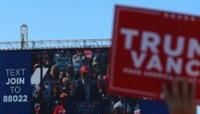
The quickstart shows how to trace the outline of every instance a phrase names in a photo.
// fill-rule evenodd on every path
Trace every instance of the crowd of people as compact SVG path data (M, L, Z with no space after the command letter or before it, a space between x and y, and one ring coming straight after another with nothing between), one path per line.
M108 49L92 49L84 50L78 49L74 50L60 50L38 51L33 54L33 70L37 68L41 65L49 69L48 71L39 85L33 85L33 114L41 114L41 112L48 114L83 114L87 113L96 114L110 114L114 112L116 113L121 113L121 111L131 112L131 107L136 103L128 100L119 96L112 96L108 95L106 88L107 84L107 77L106 72L107 74L108 60Z
M137 99L133 99L125 98L118 96L112 96L107 93L107 81L108 55L108 49L90 49L86 50L80 49L73 49L69 50L65 49L66 50L53 50L37 51L33 52L33 72L38 68L48 68L47 72L39 84L32 84L32 114L133 114L138 113L134 111L141 111L134 109L139 107ZM195 93L194 84L192 89L188 89L188 82L184 80L175 79L172 83L172 87L163 86L164 93L166 102L169 107L170 114L195 114L196 110L194 99ZM179 82L183 83L181 89L184 90L183 94L178 92L179 87L177 86ZM173 88L171 93L169 88Z

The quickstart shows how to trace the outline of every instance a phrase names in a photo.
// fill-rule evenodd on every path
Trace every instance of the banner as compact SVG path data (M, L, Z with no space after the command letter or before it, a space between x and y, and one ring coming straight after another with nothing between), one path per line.
M12 51L14 52L1 52L0 55L0 102L0 114L31 114L31 86L30 82L31 72L31 54L26 52L16 52Z
M200 36L199 31L200 27L199 21L199 17L191 15L147 9L131 7L121 6L117 6L115 11L115 20L114 24L112 49L111 58L111 72L109 88L110 92L114 94L125 96L142 98L143 97L150 97L156 99L161 99L163 96L161 92L163 83L171 84L171 82L174 78L181 77L188 79L190 82L194 80L197 86L196 101L200 102L200 90L199 86L200 68Z

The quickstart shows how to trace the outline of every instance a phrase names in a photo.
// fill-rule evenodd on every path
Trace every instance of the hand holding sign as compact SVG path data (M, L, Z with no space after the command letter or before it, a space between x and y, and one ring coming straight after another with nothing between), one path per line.
M195 98L195 83L192 83L191 87L189 83L186 79L179 79L181 78L173 80L172 85L172 89L171 93L169 87L165 84L163 85L163 89L165 97L165 99L169 107L170 113L171 114L196 114L196 108L194 100Z
M165 83L170 84L175 78L180 77L185 77L187 80L196 79L196 86L197 91L195 97L195 102L200 102L200 34L199 30L200 28L200 18L197 16L161 11L147 9L126 7L122 6L117 6L116 8L114 26L112 47L111 58L111 70L109 88L110 92L114 94L126 96L131 97L136 97L140 98L145 97L149 97L155 99L160 99L162 96L162 84Z

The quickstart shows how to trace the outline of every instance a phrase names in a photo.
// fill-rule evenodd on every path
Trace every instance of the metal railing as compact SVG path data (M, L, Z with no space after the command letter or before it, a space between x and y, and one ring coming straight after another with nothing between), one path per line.
M52 49L69 48L107 48L111 47L111 39L81 39L77 40L45 40L31 41L25 42L29 45L27 45L22 48L21 46L21 42L19 41L4 42L0 42L0 50L25 50L42 49Z

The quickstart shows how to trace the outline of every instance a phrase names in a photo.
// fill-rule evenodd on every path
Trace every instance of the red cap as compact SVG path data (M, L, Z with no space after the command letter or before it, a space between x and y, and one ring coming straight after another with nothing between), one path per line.
M82 66L80 69L80 73L83 74L84 73L88 73L89 71L88 67L86 66Z

